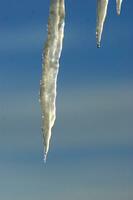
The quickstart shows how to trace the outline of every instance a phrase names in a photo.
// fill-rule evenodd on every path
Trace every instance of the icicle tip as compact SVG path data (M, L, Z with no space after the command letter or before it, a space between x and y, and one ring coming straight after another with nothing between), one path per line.
M100 43L97 43L97 48L100 48L101 47Z
M121 9L117 8L117 14L119 17L121 13Z
M121 14L121 10L122 2L124 0L116 0L116 7L117 15L120 15Z
M46 165L47 157L47 153L44 153L44 155L43 160Z

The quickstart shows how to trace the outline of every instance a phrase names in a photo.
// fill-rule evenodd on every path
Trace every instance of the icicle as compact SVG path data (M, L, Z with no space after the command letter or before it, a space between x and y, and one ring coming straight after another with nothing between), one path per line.
M117 14L120 15L121 11L122 0L116 0L116 6Z
M51 0L50 3L50 10L48 24L48 35L43 54L42 73L42 79L40 85L40 99L42 114L42 129L44 145L44 159L46 163L46 158L49 148L49 144L51 136L51 130L54 124L56 116L56 90L57 78L59 67L59 59L61 54L63 38L64 36L64 29L65 9L65 4L64 0Z
M101 38L104 24L107 12L108 2L108 0L97 0L97 20L96 29L96 33L97 47L100 47Z

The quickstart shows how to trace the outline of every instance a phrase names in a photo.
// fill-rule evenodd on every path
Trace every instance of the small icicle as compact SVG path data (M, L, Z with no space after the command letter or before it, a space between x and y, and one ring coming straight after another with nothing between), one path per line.
M104 24L106 17L108 4L108 0L97 0L97 15L96 30L96 36L97 46L99 49L101 40L103 29Z
M117 14L120 15L121 11L122 0L116 0L116 6Z

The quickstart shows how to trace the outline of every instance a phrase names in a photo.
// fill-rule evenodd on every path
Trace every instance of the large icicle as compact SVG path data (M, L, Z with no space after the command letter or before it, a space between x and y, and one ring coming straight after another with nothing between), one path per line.
M44 145L44 160L46 160L46 158L49 148L49 144L51 136L51 130L54 124L56 116L56 90L57 78L59 67L59 59L61 54L63 38L64 36L64 29L65 9L65 4L64 0L51 0L50 3L50 10L48 24L48 35L43 54L42 73L42 79L40 85L40 99L42 114L42 129Z
M100 47L101 38L104 24L107 12L108 2L108 0L97 0L97 18L96 29L96 33L97 47Z
M122 0L116 0L116 6L117 14L120 15L121 11Z

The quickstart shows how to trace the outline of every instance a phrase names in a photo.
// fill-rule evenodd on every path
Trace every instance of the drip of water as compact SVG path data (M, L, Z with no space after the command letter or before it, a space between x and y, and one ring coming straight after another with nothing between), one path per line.
M44 157L43 160L45 164L47 159L47 154L45 152L44 154Z

